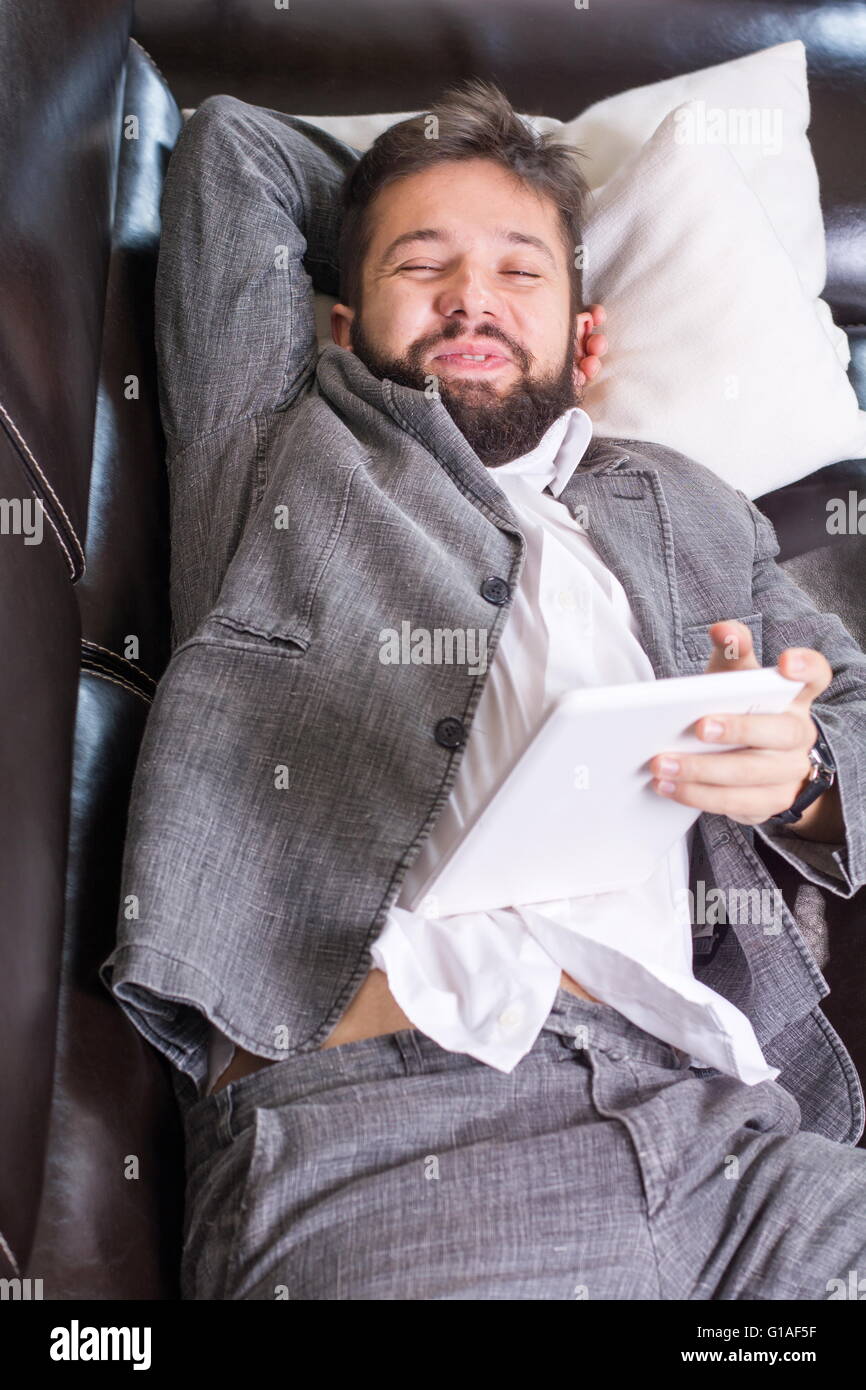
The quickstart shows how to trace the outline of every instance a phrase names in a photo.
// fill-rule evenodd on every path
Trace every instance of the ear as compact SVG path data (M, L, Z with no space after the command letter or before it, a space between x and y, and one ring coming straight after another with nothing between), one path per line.
M333 341L338 345L352 351L350 340L350 330L356 312L344 304L338 303L331 308L331 329Z
M575 365L579 365L582 358L587 355L589 338L595 326L593 316L590 311L582 311L575 316Z

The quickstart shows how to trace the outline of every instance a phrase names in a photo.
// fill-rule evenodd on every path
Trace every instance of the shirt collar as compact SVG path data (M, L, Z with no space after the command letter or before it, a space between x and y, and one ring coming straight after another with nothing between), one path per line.
M533 450L504 464L492 467L487 471L495 481L512 476L519 476L541 493L548 485L554 497L558 497L565 487L584 456L592 436L592 423L590 417L579 407L575 406L568 409L554 421Z

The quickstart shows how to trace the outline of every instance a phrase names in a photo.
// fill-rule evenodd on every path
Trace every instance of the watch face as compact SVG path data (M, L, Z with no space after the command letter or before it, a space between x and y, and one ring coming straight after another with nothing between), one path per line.
M836 769L834 760L831 752L823 736L819 734L813 749L812 753L817 755L825 771L831 773L835 773Z
M825 789L834 783L835 769L831 759L829 766L817 746L810 750L810 758L812 762L812 767L810 777L810 785L816 783Z

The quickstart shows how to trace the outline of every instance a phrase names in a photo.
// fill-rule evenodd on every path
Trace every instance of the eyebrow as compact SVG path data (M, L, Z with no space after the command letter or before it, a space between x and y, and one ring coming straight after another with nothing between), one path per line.
M455 240L455 234L445 229L428 227L416 229L402 234L393 240L387 248L379 262L382 269L393 260L400 249L409 243L438 241L449 243ZM504 227L494 227L493 234L509 244L530 246L538 250L556 267L555 257L548 246L541 238Z

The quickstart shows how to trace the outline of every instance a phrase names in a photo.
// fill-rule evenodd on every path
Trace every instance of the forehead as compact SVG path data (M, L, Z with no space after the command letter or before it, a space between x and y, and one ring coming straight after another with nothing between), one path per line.
M561 228L558 209L552 199L518 179L513 173L490 160L476 159L461 161L446 161L400 178L385 186L376 196L371 207L372 229L370 248L373 258L381 258L395 238L417 229L438 229L451 237L503 239L505 231L543 241L554 256L562 254L559 244Z

